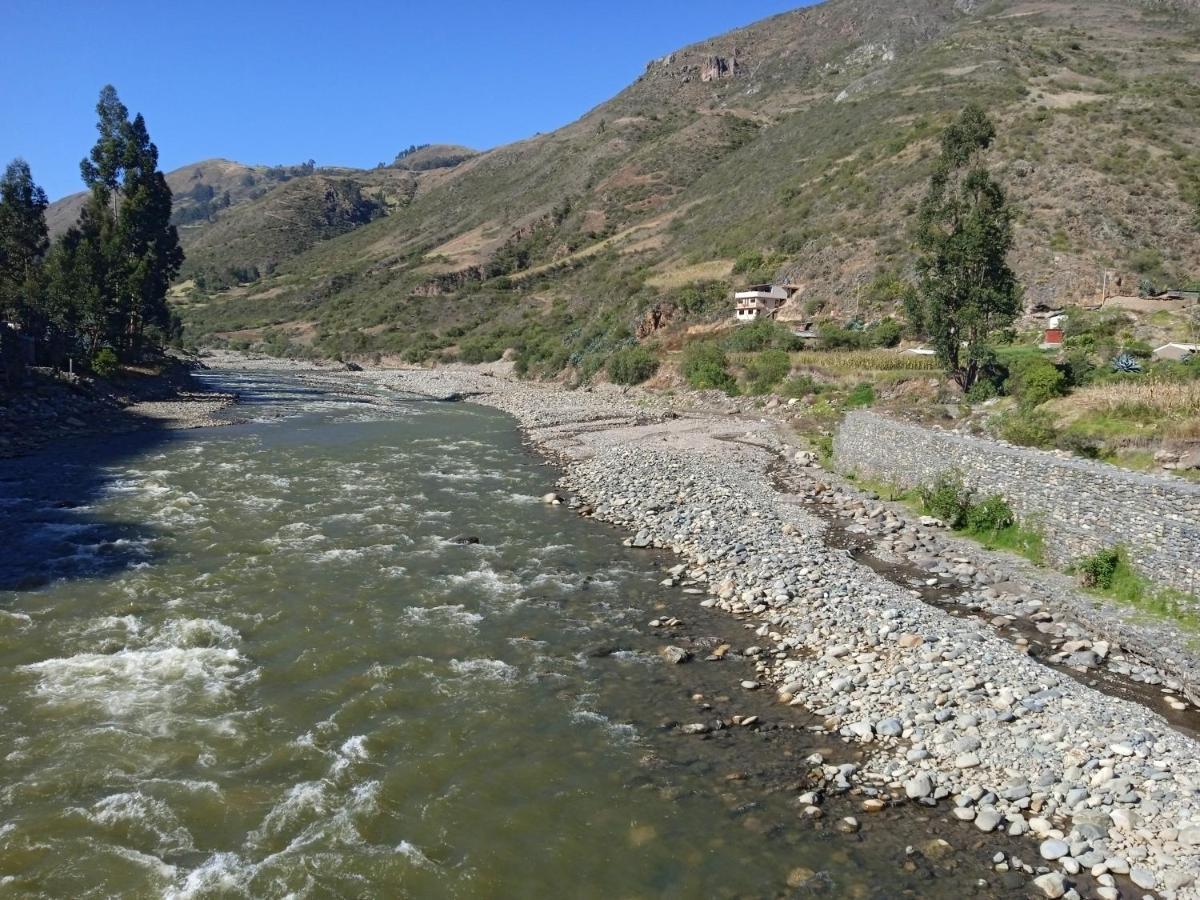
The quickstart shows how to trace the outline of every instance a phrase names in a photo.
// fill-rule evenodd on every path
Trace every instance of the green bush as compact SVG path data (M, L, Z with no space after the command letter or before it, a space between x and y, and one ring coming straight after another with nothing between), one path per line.
M610 379L615 383L625 385L636 385L646 380L657 372L660 362L655 355L645 348L638 346L630 346L617 351L608 358L607 371Z
M504 349L495 337L486 337L479 336L466 339L459 346L458 356L463 363L474 364L496 361L501 358Z
M980 378L968 391L965 396L966 401L971 404L980 403L993 398L997 396L999 392L994 381L984 378Z
M819 326L818 333L822 348L828 350L837 350L860 349L866 346L866 338L864 332L830 323Z
M689 315L699 315L728 309L730 285L723 281L695 281L684 285L668 297L676 303Z
M992 495L981 502L970 506L966 516L966 527L970 532L981 534L998 532L1016 524L1016 516L1011 508L1001 495Z
M1049 360L1041 356L1018 356L1009 363L1009 375L1006 385L1007 392L1018 398L1022 404L1030 407L1037 406L1064 393L1067 379L1063 372Z
M755 251L746 251L737 256L732 270L733 274L744 274L750 272L755 272L763 268L765 261L763 253Z
M807 374L802 374L791 377L782 385L780 392L785 396L799 398L820 393L825 390L826 386L814 380L812 376Z
M97 375L104 378L110 378L117 373L119 366L119 360L116 353L110 348L106 347L101 349L91 358L91 370Z
M1099 369L1087 349L1081 347L1068 351L1065 366L1066 385L1070 387L1080 387L1088 385L1095 379Z
M941 474L932 484L921 487L918 492L924 508L928 514L937 518L949 527L955 529L962 529L967 523L969 514L972 508L972 493L963 483L960 476L955 472Z
M857 385L849 394L845 402L845 406L849 408L869 406L875 402L876 396L872 385L864 382Z
M718 346L712 343L691 344L684 352L680 370L683 376L693 388L700 390L707 389L717 389L724 390L728 393L735 393L737 389L736 382L726 369L728 362L725 352Z
M1002 438L1014 444L1044 449L1055 446L1057 435L1052 415L1044 411L1026 409L1010 411L997 418L997 431Z
M770 349L763 351L748 359L745 363L746 375L751 384L751 390L755 393L765 393L769 391L787 376L790 370L791 364L789 355L783 350Z
M799 349L802 343L790 330L774 321L767 319L760 319L750 324L740 326L725 339L724 345L727 350L734 352L755 352L770 349L789 351Z
M904 329L900 323L890 318L886 318L868 329L866 333L866 344L873 348L891 348L899 344Z
M1084 586L1102 590L1107 590L1112 588L1122 563L1122 553L1120 548L1105 548L1080 560L1075 567L1080 576Z

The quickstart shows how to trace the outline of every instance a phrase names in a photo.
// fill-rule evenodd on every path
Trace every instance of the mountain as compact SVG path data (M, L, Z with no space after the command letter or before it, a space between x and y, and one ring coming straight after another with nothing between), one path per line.
M266 175L267 167L253 167L222 159L211 159L182 167L167 174L166 178L174 196L174 213L176 220L187 222L199 220L198 212L206 205L219 206L227 193L229 198L227 205L260 196L274 179ZM52 234L60 234L76 221L87 197L87 192L79 192L54 202L47 210L47 223Z
M280 260L297 256L319 241L333 238L411 201L425 185L434 183L447 171L478 154L476 150L454 145L424 145L401 154L393 165L364 170L342 167L316 167L312 162L287 166L250 166L223 159L212 159L188 165L165 174L173 193L173 217L187 256L181 277L217 291L271 274ZM55 202L47 209L47 223L53 236L75 223L88 195L82 191Z
M335 195L333 224L286 246L250 249L287 184L218 213L206 233L228 224L229 239L195 239L204 266L270 252L270 265L243 270L242 284L178 290L178 308L194 341L263 342L274 351L399 354L413 361L443 354L482 360L515 346L520 366L531 371L589 370L632 335L669 334L728 314L727 293L735 284L778 276L803 286L799 301L784 307L789 317L877 318L890 311L912 264L910 230L943 126L970 100L984 105L997 123L998 137L988 159L1021 209L1013 260L1031 305L1059 306L1091 299L1108 269L1131 289L1141 279L1166 287L1200 276L1200 7L1198 0L831 0L748 26L651 61L642 76L618 95L562 129L479 154L430 153L454 166L417 171L412 156L370 173L313 173L355 181L362 196L382 198L372 214L341 217ZM308 199L313 209L329 200L327 185Z

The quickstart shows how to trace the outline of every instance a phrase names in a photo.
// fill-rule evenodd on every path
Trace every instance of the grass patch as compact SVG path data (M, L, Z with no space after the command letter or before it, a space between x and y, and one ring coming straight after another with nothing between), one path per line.
M856 485L865 490L876 493L880 498L889 502L899 502L918 512L922 510L917 490L908 489L894 483L862 476L851 473L846 476L848 480L854 481Z
M1045 538L1039 528L1014 522L1008 526L997 529L982 529L968 528L962 533L978 542L988 550L1001 550L1021 555L1040 567L1045 564Z
M852 408L869 407L875 402L876 398L875 392L873 386L869 383L864 382L857 385L851 390L846 399L845 404L846 408Z
M1200 597L1173 589L1156 587L1132 565L1123 547L1103 549L1082 559L1072 569L1080 576L1085 589L1096 595L1133 608L1153 618L1169 621L1190 632L1200 634Z

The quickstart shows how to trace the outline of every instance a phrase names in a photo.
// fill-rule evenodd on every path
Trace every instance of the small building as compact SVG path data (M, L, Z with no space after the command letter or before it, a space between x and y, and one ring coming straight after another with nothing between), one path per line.
M923 356L936 356L936 350L924 347L913 347L902 351L907 354Z
M1200 352L1200 344L1175 342L1171 342L1157 348L1152 353L1153 358L1159 360L1169 360L1182 361Z
M752 322L760 318L775 318L780 307L784 305L799 288L791 285L762 284L753 286L735 293L736 320L740 323Z
M1051 327L1044 330L1044 334L1043 341L1041 345L1042 349L1057 349L1063 347L1064 333L1062 328Z

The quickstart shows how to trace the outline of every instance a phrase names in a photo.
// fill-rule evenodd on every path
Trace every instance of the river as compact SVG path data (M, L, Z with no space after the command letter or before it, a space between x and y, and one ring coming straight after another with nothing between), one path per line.
M0 467L0 759L0 895L42 897L221 897L778 896L798 884L844 896L929 895L929 866L902 867L904 838L889 827L846 837L801 819L794 785L808 752L841 753L797 716L781 731L739 729L703 741L680 735L675 722L703 721L702 691L719 707L753 670L736 660L670 667L657 656L665 640L646 625L665 608L744 643L753 636L732 620L704 620L695 600L659 584L671 559L623 547L609 528L538 499L553 487L554 471L524 448L512 419L485 407L323 393L281 376L225 375L220 385L244 396L235 413L247 420L224 428L84 440ZM940 874L938 892L960 897L977 883L966 871Z

